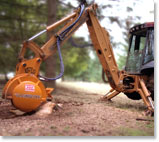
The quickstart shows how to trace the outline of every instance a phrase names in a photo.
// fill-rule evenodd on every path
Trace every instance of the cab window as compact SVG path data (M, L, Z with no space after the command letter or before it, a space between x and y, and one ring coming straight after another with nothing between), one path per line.
M147 36L146 44L145 51L144 59L143 64L145 64L153 60L154 60L154 30L152 29L148 31Z
M131 37L130 46L127 59L126 70L127 71L131 73L139 73L140 71L140 70L142 63L143 55L145 46L146 40L145 32L142 31L140 35L140 33L132 35Z

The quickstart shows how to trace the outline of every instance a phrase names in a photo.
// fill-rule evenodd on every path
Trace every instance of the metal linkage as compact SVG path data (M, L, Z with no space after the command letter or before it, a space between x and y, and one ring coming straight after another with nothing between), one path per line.
M38 37L44 33L48 31L46 29L40 32L28 39L28 41L30 41Z

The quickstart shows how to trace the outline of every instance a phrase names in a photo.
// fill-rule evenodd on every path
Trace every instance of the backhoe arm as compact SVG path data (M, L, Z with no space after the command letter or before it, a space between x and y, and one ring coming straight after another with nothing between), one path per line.
M114 56L110 42L109 35L107 31L102 27L101 26L94 12L93 11L89 11L89 20L87 21L87 25L89 30L90 36L95 49L100 61L105 72L109 82L112 88L116 88L117 84L118 86L119 78L119 72Z
M61 45L65 42L66 42L69 37L71 37L74 32L77 31L80 26L87 21L88 17L87 18L87 13L85 10L82 14L80 18L76 24L71 28L70 29L62 38L60 34L64 31L77 20L78 16L79 18L80 9L79 9L74 12L74 13L51 25L46 28L47 32L49 32L53 30L58 28L59 26L64 25L56 34L51 37L49 41L44 44L41 49L42 49L45 55L45 56L44 60L48 58L50 56L55 53L57 48L56 49L57 43L57 38L59 35L61 42L60 40Z
M108 32L102 27L101 26L96 16L96 10L97 6L98 5L94 4L87 8L88 9L83 10L82 14L76 24L72 26L68 32L62 37L61 38L61 34L64 31L77 20L78 16L79 18L81 8L76 10L74 13L51 25L47 27L45 31L49 32L57 28L62 25L65 24L56 34L51 37L49 41L44 44L41 48L45 56L44 56L43 60L47 59L50 56L56 52L57 46L57 38L58 36L61 40L60 39L60 44L63 44L67 39L71 37L74 32L78 30L78 29L82 24L86 22L88 27L91 39L98 56L104 70L107 76L109 82L112 88L116 88L117 84L118 86L119 77L119 73L118 69L114 56L110 42ZM32 37L31 40L33 39Z

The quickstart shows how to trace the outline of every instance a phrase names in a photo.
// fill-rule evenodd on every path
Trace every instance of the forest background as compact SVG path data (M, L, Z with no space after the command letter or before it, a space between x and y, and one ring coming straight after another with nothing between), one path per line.
M46 26L59 20L70 13L80 5L81 1L77 0L72 1L70 0L24 0L1 0L0 3L0 80L8 80L8 78L14 75L15 71L15 67L18 61L17 57L23 42L42 30L46 28ZM123 0L105 0L107 1L97 0L93 1L91 0L87 0L88 5L94 2L98 4L99 8L97 12L98 17L102 26L106 28L109 31L111 42L115 55L119 69L123 69L125 65L127 54L129 40L128 39L128 33L130 28L136 24L154 21L154 5L153 0L135 0L131 1ZM102 67L100 63L90 40L88 31L86 25L84 25L63 45L61 49L64 62L65 70L62 80L67 80L95 82L102 82ZM60 70L60 65L58 53L50 58L44 63L42 64L40 73L49 77L54 77L59 74ZM36 41L36 43L41 46L46 42L51 33L40 36ZM51 82L49 86L54 86L56 82ZM28 51L27 56L31 55Z

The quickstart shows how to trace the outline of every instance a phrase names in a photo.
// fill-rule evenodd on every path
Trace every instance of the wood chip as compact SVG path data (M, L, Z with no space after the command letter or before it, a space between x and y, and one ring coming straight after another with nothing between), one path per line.
M13 109L9 110L9 111L17 116L20 116L24 114L26 112L23 112L17 109Z

